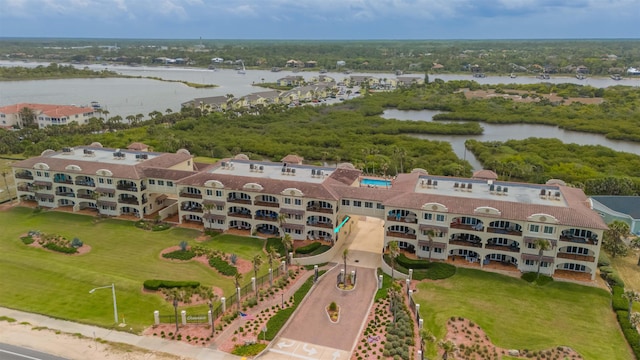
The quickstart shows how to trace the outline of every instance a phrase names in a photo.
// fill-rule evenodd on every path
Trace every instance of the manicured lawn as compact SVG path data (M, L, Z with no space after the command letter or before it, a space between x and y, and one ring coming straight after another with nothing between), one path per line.
M219 286L229 295L234 287L233 279L221 276L216 270L195 261L183 262L162 260L159 252L168 247L177 245L183 240L193 244L200 233L192 230L174 228L158 232L145 231L135 227L131 221L109 220L96 221L95 217L56 212L35 213L31 208L15 208L9 211L0 212L0 286L0 305L4 306L108 327L113 325L113 310L110 289L101 289L90 295L90 289L115 283L120 320L124 316L127 324L135 330L139 330L153 322L152 310L158 310L162 313L173 313L173 307L159 296L142 292L142 282L147 279L188 280L200 281L203 286ZM18 237L30 230L39 230L45 233L58 233L70 239L77 237L92 248L88 254L77 256L63 255L24 245ZM237 249L232 247L228 239L219 243L226 243L225 250L250 259L255 253L262 253L261 246L251 241L241 244ZM195 309L202 312L207 305L200 305Z
M455 276L444 280L422 282L417 286L416 301L421 304L421 314L424 318L425 326L441 339L445 334L445 326L448 318L455 316L465 317L480 325L496 345L506 348L540 350L562 345L569 346L576 350L586 359L632 359L633 355L629 351L610 306L610 294L605 290L568 283L556 282L540 287L529 284L520 279L469 269L459 268Z

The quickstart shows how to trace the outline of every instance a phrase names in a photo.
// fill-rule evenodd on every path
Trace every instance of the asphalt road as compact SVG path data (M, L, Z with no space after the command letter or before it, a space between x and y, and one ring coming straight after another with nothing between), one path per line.
M47 354L33 350L7 344L0 343L0 360L69 360L60 357Z

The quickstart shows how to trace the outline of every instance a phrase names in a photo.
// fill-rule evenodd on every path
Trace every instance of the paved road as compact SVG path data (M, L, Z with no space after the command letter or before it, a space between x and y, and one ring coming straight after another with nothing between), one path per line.
M343 266L339 265L326 273L309 295L301 305L278 338L273 341L269 350L261 359L272 359L335 360L344 360L349 358L366 320L377 286L375 269L349 266L346 271L357 270L358 275L356 287L350 291L339 290L336 286L336 278ZM338 323L332 323L326 312L326 307L334 300L340 308L340 317Z
M62 360L66 360L66 359L25 348L2 343L0 343L0 360Z

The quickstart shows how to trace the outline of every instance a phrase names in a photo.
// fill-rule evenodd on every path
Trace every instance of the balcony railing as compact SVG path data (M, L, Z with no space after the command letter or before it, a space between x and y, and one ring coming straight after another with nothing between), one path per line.
M449 244L454 245L458 245L468 247L473 247L480 248L482 247L482 243L480 242L475 242L463 240L449 240Z
M279 203L278 202L262 201L256 200L255 203L256 206L271 207L279 207Z
M226 215L233 217L246 218L251 219L252 217L252 215L250 214L238 212L234 212L236 213L229 213Z
M231 203L235 203L246 204L251 205L251 200L247 199L233 198L229 198L228 197L227 202Z
M54 177L54 182L56 183L73 184L73 180L71 179L55 179Z
M410 233L399 232L393 231L387 231L387 236L399 238L410 239L415 239L417 238L416 234Z
M92 199L94 198L92 194L88 194L78 193L77 196L79 198L88 199Z
M198 199L202 199L202 194L193 193L185 192L180 192L179 196L182 197Z
M180 209L184 211L191 212L202 213L204 208L195 206L193 207L184 207Z
M34 192L38 189L36 187L24 185L21 185L17 187L18 192L19 191L28 192Z
M486 232L495 233L509 235L520 236L522 235L522 231L515 230L502 228L488 227Z
M451 223L450 226L451 228L467 230L474 231L483 231L484 228L482 224L474 224L476 225L465 224Z
M387 220L390 221L398 222L413 223L413 224L417 223L417 218L415 217L406 217L408 216L403 217L391 216L387 216Z
M306 223L309 227L310 226L325 228L332 229L333 227L332 223L314 222L308 222Z
M261 220L275 222L278 220L277 217L269 216L259 215L255 215L254 218L256 220Z
M128 185L130 184L124 185L120 184L115 187L119 190L134 192L136 192L138 191L137 186L133 185Z
M75 194L72 192L56 192L57 197L58 196L71 197L75 197Z
M575 260L589 262L594 262L596 257L585 255L568 253L560 252L557 255L558 258L570 259Z
M34 176L30 174L25 172L19 172L15 174L15 177L20 179L24 179L33 180Z
M317 206L309 206L305 209L308 211L321 213L332 214L334 212L332 208L328 208Z
M488 244L484 246L487 249L503 251L520 253L520 248L516 246L506 245L490 245Z
M568 235L561 235L560 238L561 241L591 245L595 245L599 244L597 239L593 239Z
M131 198L122 198L118 200L119 203L123 203L127 204L138 205L139 203L137 199Z
M95 187L95 182L89 182L81 180L77 180L76 182L75 180L75 185L81 186L94 187Z

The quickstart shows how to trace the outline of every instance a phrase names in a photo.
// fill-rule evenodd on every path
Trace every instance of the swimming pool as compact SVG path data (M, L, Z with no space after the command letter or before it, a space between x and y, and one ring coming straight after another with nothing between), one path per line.
M360 183L365 186L386 187L391 187L391 181L389 180L377 179L363 178Z

